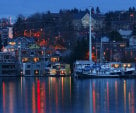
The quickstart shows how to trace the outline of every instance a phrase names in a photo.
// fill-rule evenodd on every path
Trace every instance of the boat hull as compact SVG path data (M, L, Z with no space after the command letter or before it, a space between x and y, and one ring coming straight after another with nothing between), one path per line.
M126 74L117 73L115 74L116 73L112 74L106 74L108 75L104 74L96 74L98 75L94 74L86 74L80 73L76 73L76 76L74 77L79 78L136 78L136 75L133 73L132 75L130 72Z

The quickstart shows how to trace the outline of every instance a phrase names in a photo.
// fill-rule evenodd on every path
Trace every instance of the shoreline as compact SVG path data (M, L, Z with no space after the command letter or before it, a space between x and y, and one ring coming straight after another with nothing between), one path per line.
M108 75L104 76L97 76L83 75L79 75L75 77L76 76L70 75L47 75L43 76L43 75L38 76L32 75L34 76L21 76L11 75L13 76L5 75L1 75L0 78L4 78L2 77L7 78L11 78L9 77L14 78L19 78L23 77L26 78L24 77L29 78L34 78L38 77L43 78L49 78L50 77L59 78L63 77L68 78L69 77L77 79L104 79L108 78L112 79L113 77L113 79L115 78L124 79L122 78L127 79L135 79L136 77L136 75L129 75L115 76L106 76Z

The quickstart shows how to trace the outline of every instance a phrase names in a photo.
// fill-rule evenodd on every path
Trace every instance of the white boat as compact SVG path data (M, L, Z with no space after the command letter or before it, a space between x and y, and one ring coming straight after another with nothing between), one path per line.
M135 73L135 65L132 63L125 63L115 62L111 62L103 64L89 64L91 65L87 64L87 65L80 61L79 63L78 61L75 63L74 74L75 77L80 77L78 76L83 77L126 77L130 75L133 75L134 77Z
M134 63L123 63L122 65L122 69L124 73L124 75L135 75L136 70L135 65Z
M85 60L83 61L77 61L75 62L73 68L74 66L73 71L74 76L78 76L78 74L82 74L83 72L86 68L87 67L91 68L89 67L94 64L94 62L90 62ZM87 72L87 71L86 70L86 72Z

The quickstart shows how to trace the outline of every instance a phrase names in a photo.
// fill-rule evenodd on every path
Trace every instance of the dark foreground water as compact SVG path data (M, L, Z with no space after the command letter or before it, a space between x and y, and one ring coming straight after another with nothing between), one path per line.
M136 113L136 80L134 79L92 79L78 80L70 78L28 78L22 77L24 78L0 78L0 113Z

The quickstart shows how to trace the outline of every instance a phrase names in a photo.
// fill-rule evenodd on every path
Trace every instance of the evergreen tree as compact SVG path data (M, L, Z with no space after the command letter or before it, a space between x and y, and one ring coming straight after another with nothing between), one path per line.
M91 9L91 13L94 14L95 14L93 6Z
M25 17L23 15L19 15L16 22L13 27L13 33L14 37L23 36L24 34L25 26L25 22L24 24L25 20Z
M120 42L124 40L123 39L119 32L117 31L113 31L109 33L110 41Z
M82 39L77 41L77 43L75 47L73 48L72 53L70 57L71 58L71 62L74 62L76 60L85 60L86 59L86 55L89 50L89 42L88 44L89 40L84 38Z
M1 51L3 44L2 46L1 34L0 35L0 51Z
M97 5L96 12L98 14L100 14L100 10L98 6Z
M136 36L136 24L133 25L133 30L132 35Z
M135 12L135 7L134 8L133 6L132 11Z
M129 8L129 12L130 14L133 10L130 6Z
M109 13L107 13L105 19L105 31L108 31L106 32L111 31L111 14Z
M89 13L89 10L87 9L84 10L86 11L84 12Z
M79 13L79 10L76 8L72 9L71 12L75 14Z
M47 14L50 15L52 13L49 11L47 11Z

